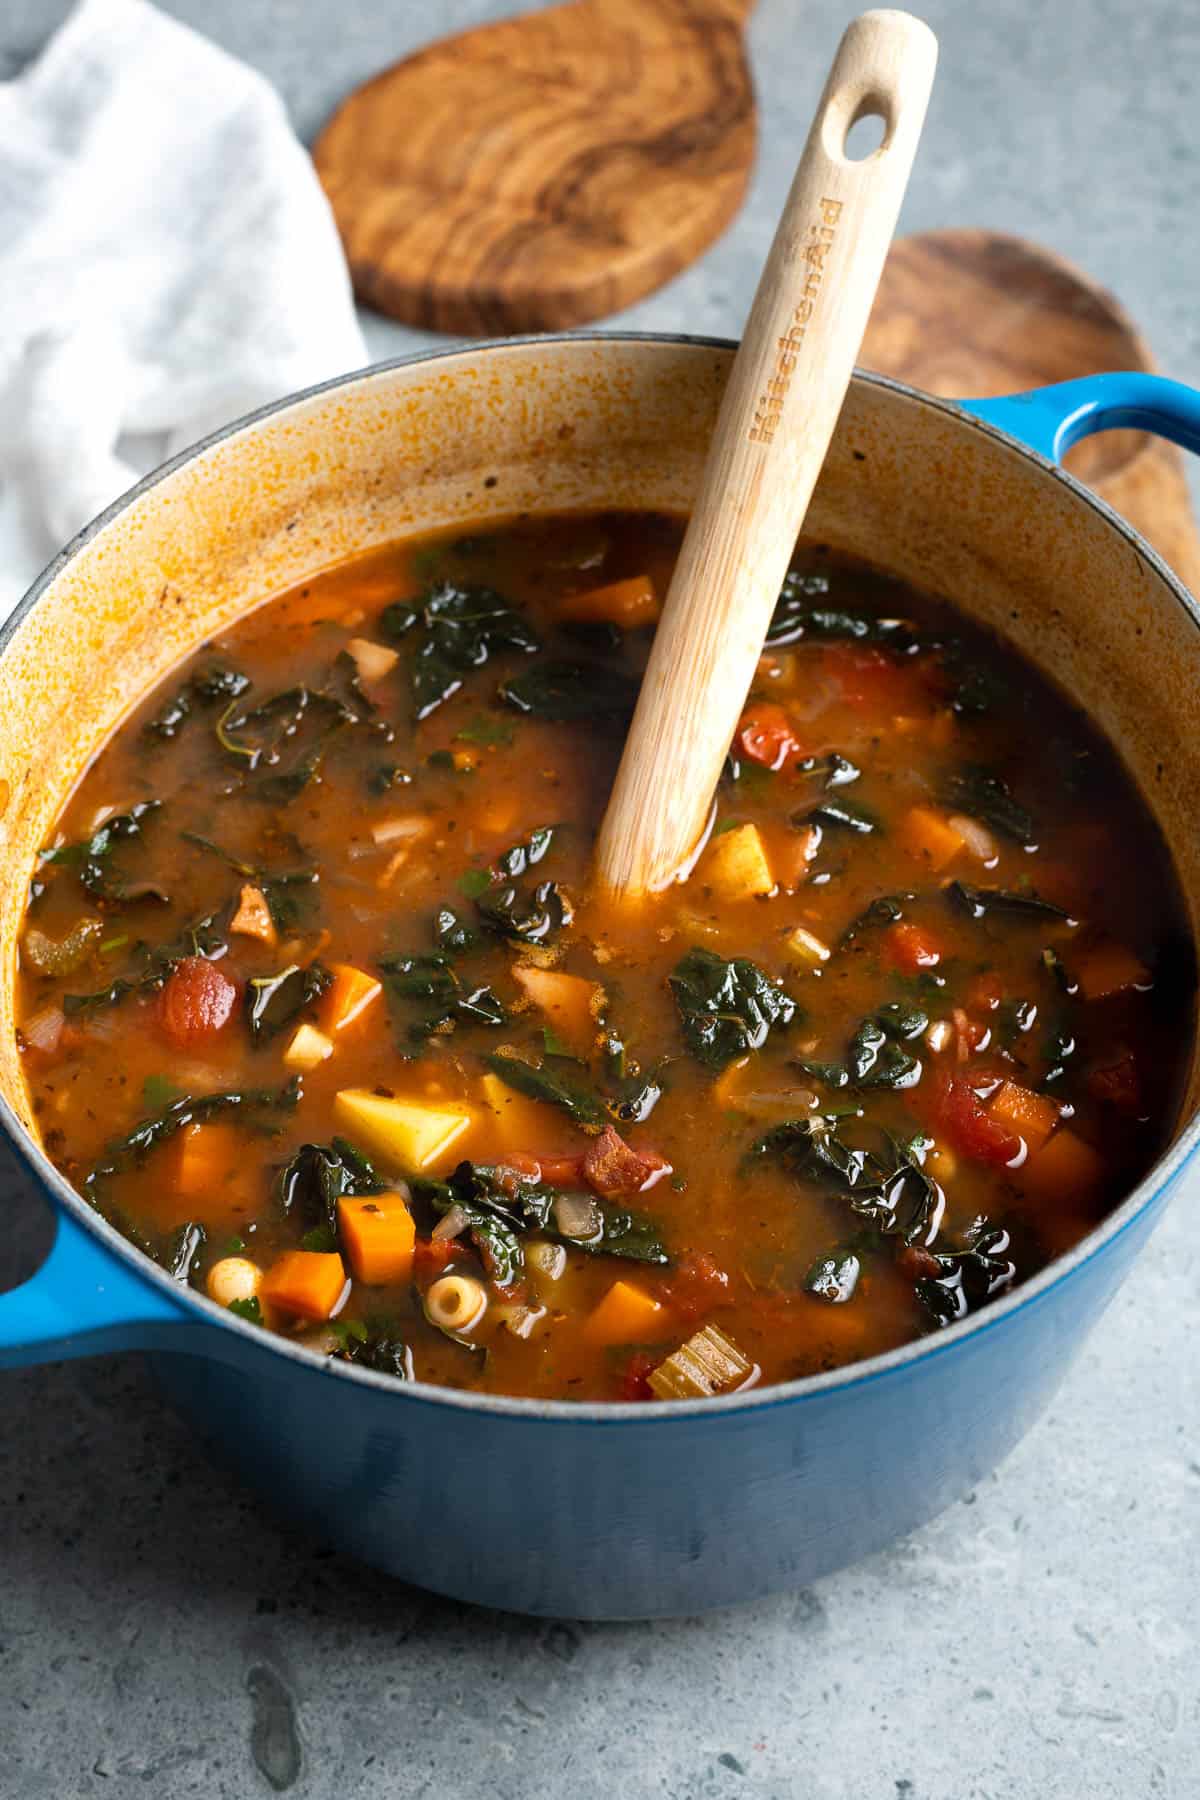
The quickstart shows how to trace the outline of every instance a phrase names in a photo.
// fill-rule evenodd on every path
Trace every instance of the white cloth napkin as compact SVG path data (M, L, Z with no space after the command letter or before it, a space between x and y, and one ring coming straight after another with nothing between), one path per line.
M239 414L293 389L360 365L367 358L335 225L309 158L291 131L278 95L258 74L142 0L83 0L35 63L0 89L0 617L5 617L37 571L76 530L158 460Z

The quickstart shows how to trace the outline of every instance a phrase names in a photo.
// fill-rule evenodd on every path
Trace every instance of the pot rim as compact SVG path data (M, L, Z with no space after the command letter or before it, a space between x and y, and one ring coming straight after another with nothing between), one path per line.
M191 1287L179 1284L97 1213L52 1164L1 1094L0 1128L58 1206L69 1213L97 1241L199 1325L207 1324L242 1335L258 1347L334 1379L348 1379L405 1400L500 1416L595 1425L698 1421L823 1398L894 1376L910 1366L948 1353L1006 1323L1019 1309L1040 1303L1128 1230L1179 1174L1200 1143L1200 1107L1132 1192L1075 1247L983 1309L954 1324L876 1356L823 1373L719 1397L667 1402L577 1402L467 1392L416 1379L407 1383L321 1354L237 1317ZM520 335L419 350L332 377L244 414L158 465L79 531L37 577L0 629L0 655L59 574L120 514L192 460L250 428L317 397L417 365L458 357L576 343L651 344L736 352L735 339L684 333L588 330ZM964 403L936 396L893 378L856 367L852 381L886 390L939 412L958 425L989 437L1032 464L1093 510L1152 567L1200 634L1200 606L1155 550L1122 516L1061 466L1012 435L964 410Z

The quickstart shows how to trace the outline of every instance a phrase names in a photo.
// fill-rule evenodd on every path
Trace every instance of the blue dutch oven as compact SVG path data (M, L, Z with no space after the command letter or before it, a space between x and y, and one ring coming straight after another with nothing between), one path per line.
M733 347L701 340L595 336L518 341L404 361L340 380L251 417L164 467L83 532L36 584L0 639L0 940L0 1119L57 1218L53 1251L28 1283L0 1297L0 1360L14 1365L128 1349L146 1350L168 1395L216 1453L295 1519L388 1572L437 1591L516 1611L616 1619L692 1612L807 1583L911 1530L979 1482L1039 1415L1159 1217L1200 1136L1195 1065L1175 1143L1140 1187L1076 1250L976 1317L897 1351L821 1377L712 1402L598 1406L485 1397L390 1381L263 1334L149 1264L75 1194L42 1153L13 1044L12 967L29 872L80 767L152 681L231 618L310 571L409 532L532 510L595 507L685 509L694 490ZM1190 813L1200 789L1200 616L1195 603L1132 529L1055 465L1081 435L1126 426L1200 448L1200 395L1154 376L1107 375L1004 400L954 405L870 375L856 375L809 519L813 534L954 600L1013 639L1069 688L1115 742L1158 817L1179 869L1195 937L1200 904L1200 849Z

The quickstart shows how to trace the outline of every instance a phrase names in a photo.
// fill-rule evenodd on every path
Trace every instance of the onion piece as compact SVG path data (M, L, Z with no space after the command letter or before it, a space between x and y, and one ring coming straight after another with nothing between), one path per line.
M402 841L415 840L427 835L432 829L431 821L423 815L397 815L381 821L372 828L371 835L376 848L383 848Z
M431 1241L441 1242L457 1238L466 1228L469 1222L467 1213L460 1204L454 1203L433 1228L431 1235Z
M554 1205L554 1212L557 1228L561 1235L584 1243L597 1236L602 1226L602 1220L598 1204L590 1195L575 1193L565 1193L558 1196Z
M28 1047L46 1055L53 1055L58 1049L65 1022L64 1014L59 1007L47 1006L34 1014L22 1023L20 1029L22 1037Z
M563 1276L567 1263L567 1253L562 1245L544 1240L530 1240L525 1249L526 1264L535 1275L549 1281L557 1281Z
M982 862L990 863L999 857L999 848L993 834L977 820L967 814L955 814L948 817L947 824L961 836L967 849Z

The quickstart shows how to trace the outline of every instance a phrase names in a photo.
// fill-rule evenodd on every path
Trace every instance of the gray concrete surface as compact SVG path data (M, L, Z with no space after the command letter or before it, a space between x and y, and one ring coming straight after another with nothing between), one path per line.
M594 1627L492 1616L399 1587L283 1529L202 1459L136 1359L111 1359L0 1378L0 1797L5 1800L146 1794L153 1800L292 1794L294 1800L398 1800L446 1792L495 1800L661 1796L665 1800L1189 1800L1200 1792L1197 1539L1200 1396L1194 1340L1199 1285L1194 1186L1180 1198L1045 1421L981 1490L909 1541L800 1595L705 1619L644 1626ZM1140 317L1169 372L1200 380L1195 86L1200 70L1200 13L1192 4L938 0L921 8L942 37L942 73L904 222L909 229L972 222L1035 235L1092 268ZM623 317L632 325L731 333L739 327L827 58L849 9L830 0L762 0L750 28L763 112L763 150L750 201L732 230L697 268ZM426 37L503 10L481 0L431 6L356 0L172 0L170 9L260 66L281 88L300 130L309 135L348 86ZM1 1179L0 1283L33 1267L46 1228L12 1173ZM55 0L1 0L0 76L17 70L67 10ZM421 342L418 336L372 320L371 349L382 356Z

